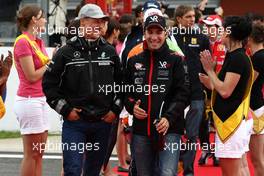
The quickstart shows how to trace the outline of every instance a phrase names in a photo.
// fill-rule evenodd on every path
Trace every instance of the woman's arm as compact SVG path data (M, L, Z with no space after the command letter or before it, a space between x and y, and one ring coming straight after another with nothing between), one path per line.
M231 72L227 72L225 77L224 81L221 81L217 76L213 69L213 63L212 61L210 52L207 50L206 50L200 53L200 55L201 59L200 59L204 69L206 72L214 89L224 98L226 98L230 97L238 83L240 79L240 74L235 73Z
M254 71L254 75L253 82L255 82L255 81L258 77L259 76L259 72L255 70Z
M214 88L213 84L211 83L210 79L206 74L200 73L199 72L199 77L200 81L204 86L210 90L213 90Z
M46 69L46 66L45 65L36 70L35 69L32 56L27 56L19 58L19 61L23 71L25 75L27 80L32 83L33 83L42 78L44 73L45 73Z
M240 74L229 72L227 72L225 77L224 81L219 80L215 72L214 71L210 71L209 73L208 71L208 75L213 86L216 91L224 98L229 98L233 92L238 83L240 79Z

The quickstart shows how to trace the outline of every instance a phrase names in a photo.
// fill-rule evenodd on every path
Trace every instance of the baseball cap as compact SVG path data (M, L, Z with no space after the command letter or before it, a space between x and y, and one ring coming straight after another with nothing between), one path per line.
M78 19L89 17L89 18L102 19L102 18L109 19L109 17L103 13L103 12L100 7L94 4L87 4L83 6L80 10L78 15Z
M220 27L222 26L222 19L217 15L211 15L206 18L207 19L202 20L204 24L205 23L207 25L216 25Z
M151 9L147 9L144 13L144 20L143 21L145 22L147 18L148 17L154 15L164 16L163 15L161 11L161 10L154 8L149 8Z
M164 30L166 29L166 22L164 17L157 15L151 15L153 16L149 16L147 17L145 22L144 23L144 32L148 27L153 26L158 26Z
M154 8L160 10L161 10L161 8L160 3L155 0L150 0L146 2L145 2L143 6L143 9L144 13L147 9Z

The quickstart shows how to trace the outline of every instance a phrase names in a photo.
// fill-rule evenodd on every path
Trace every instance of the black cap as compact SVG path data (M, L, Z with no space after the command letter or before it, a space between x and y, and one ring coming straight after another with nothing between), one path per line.
M144 31L150 26L158 26L164 30L166 29L166 21L164 17L157 15L152 15L147 17L145 22L144 25Z
M148 0L148 1L144 3L143 8L144 13L145 11L151 8L155 8L156 9L161 10L161 8L160 3L155 0Z

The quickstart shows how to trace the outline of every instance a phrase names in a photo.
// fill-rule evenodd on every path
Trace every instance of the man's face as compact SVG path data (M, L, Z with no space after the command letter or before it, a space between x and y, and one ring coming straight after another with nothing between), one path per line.
M194 11L190 11L188 12L181 17L177 17L177 20L179 24L183 27L187 27L185 28L192 27L194 25L195 21L195 13Z
M152 26L151 26L147 28L144 34L145 35L145 39L148 45L148 48L151 50L156 50L160 48L161 48L161 47L164 43L166 38L166 34L165 30L164 30L160 27L156 25Z
M219 35L218 30L218 26L214 25L206 25L206 27L208 30L208 38L209 36L210 40L215 41L218 37Z
M80 26L81 34L78 35L84 35L85 38L88 39L96 40L97 39L100 37L105 26L105 20L103 19L85 18L81 18L83 19L80 19Z

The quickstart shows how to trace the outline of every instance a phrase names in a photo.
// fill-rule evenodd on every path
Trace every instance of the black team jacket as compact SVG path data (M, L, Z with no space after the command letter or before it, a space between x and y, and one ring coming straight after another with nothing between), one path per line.
M139 135L150 136L154 133L157 134L155 127L153 124L154 120L160 117L166 117L170 125L168 133L173 133L182 134L184 129L184 112L189 96L189 89L185 79L185 73L182 61L182 59L169 49L168 45L165 43L159 50L152 52L148 50L146 42L143 42L143 48L144 48L142 52L128 59L127 63L127 67L125 70L125 78L124 83L130 88L126 90L124 103L127 110L130 114L133 114L133 109L137 100L141 100L140 108L144 109L148 115L148 117L142 120L133 117L133 133Z
M113 85L120 85L122 80L122 73L120 61L113 47L107 43L104 39L100 38L96 41L92 42L87 42L84 38L74 37L68 41L66 45L59 49L54 56L43 78L43 90L47 98L47 101L49 105L65 118L67 117L73 108L78 108L83 109L79 116L83 119L91 122L100 121L105 114L111 110L117 115L122 111L122 94L119 92L114 92Z

